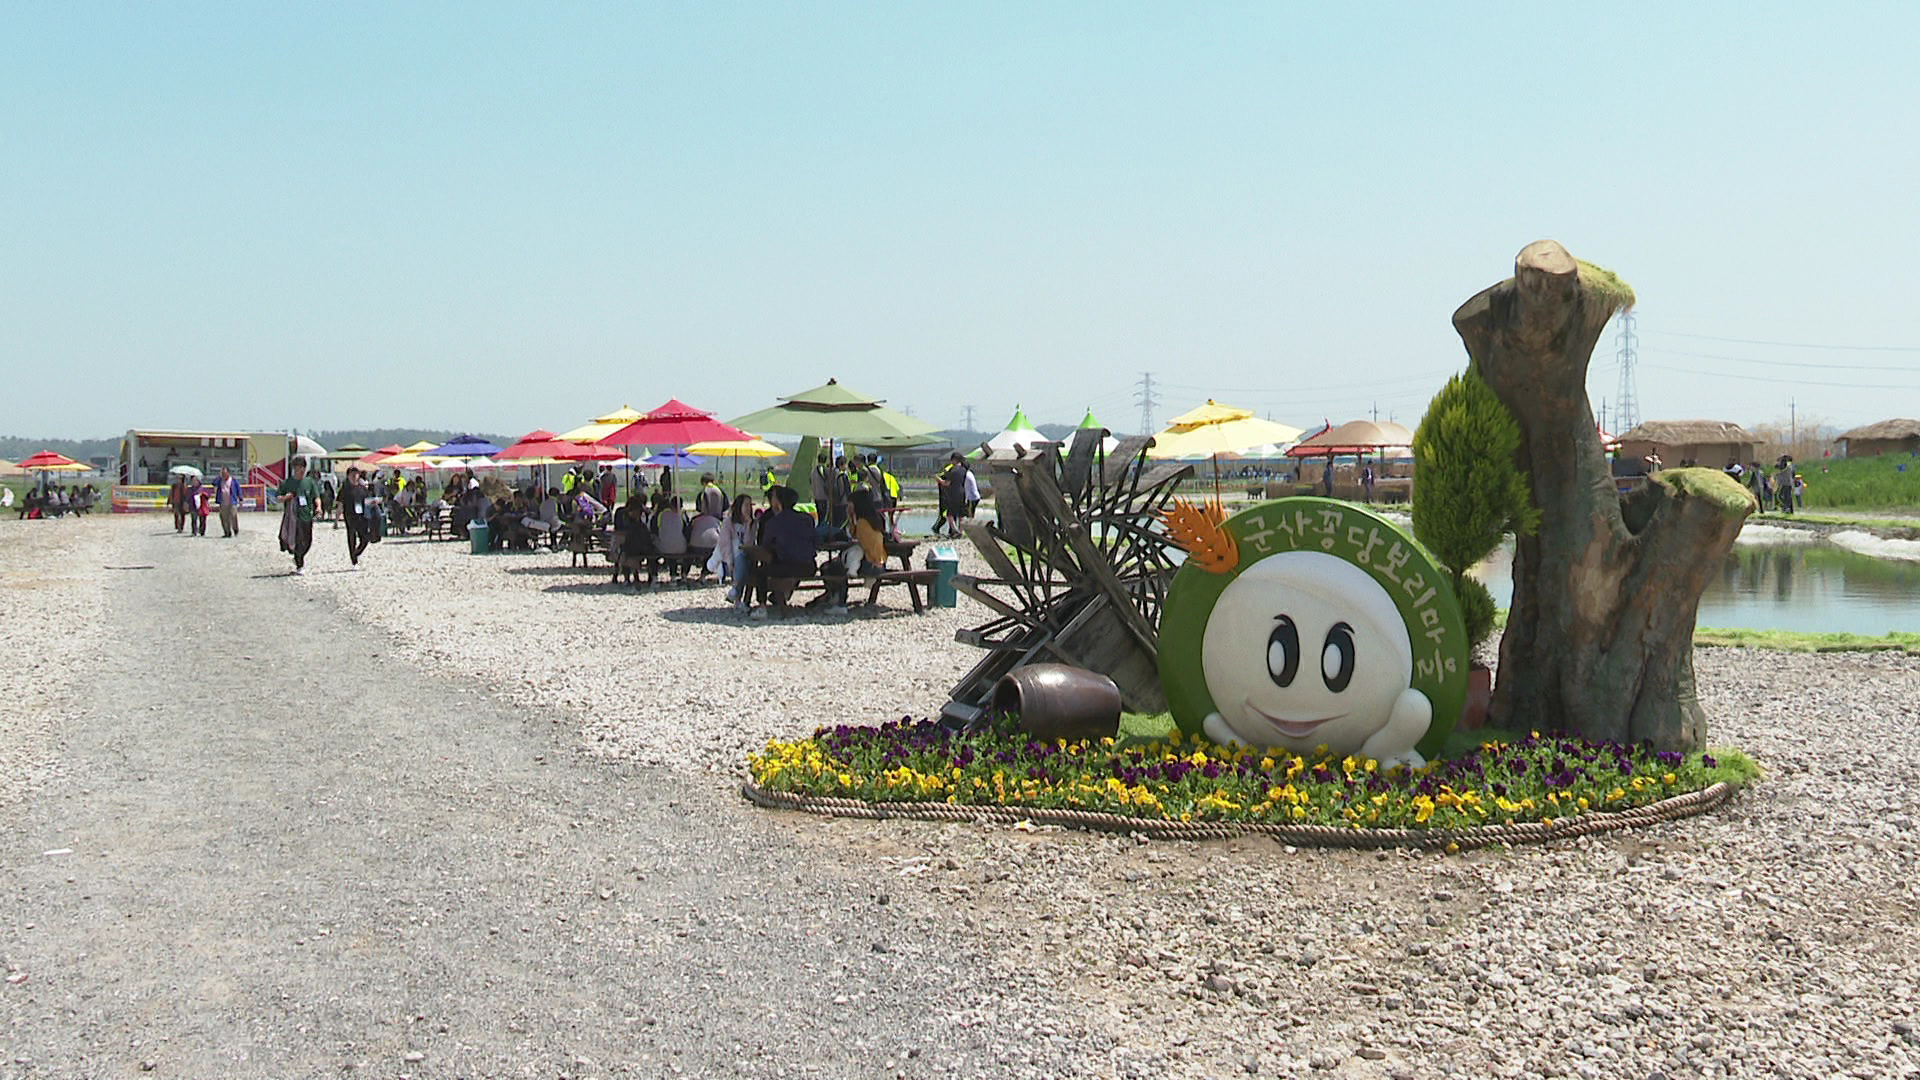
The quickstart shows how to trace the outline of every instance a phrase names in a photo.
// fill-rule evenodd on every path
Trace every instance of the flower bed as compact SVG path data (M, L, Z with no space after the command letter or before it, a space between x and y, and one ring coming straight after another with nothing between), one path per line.
M874 727L836 727L793 742L775 741L748 759L752 783L762 791L880 803L925 803L1086 811L1162 821L1288 824L1369 828L1449 829L1530 822L1548 824L1589 811L1627 811L1721 783L1742 787L1758 772L1738 751L1687 755L1551 735L1486 741L1420 770L1380 770L1371 759L1308 757L1224 747L1173 732L1161 739L1042 743L1002 730L958 737L932 722L903 720Z

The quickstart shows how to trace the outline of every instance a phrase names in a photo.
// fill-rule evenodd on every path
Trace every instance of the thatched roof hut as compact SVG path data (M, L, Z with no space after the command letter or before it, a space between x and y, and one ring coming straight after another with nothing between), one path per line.
M1855 428L1837 437L1835 441L1843 444L1846 457L1868 457L1889 454L1920 454L1920 419L1895 418Z
M1708 467L1722 467L1730 461L1745 463L1752 461L1758 439L1735 423L1709 420L1646 421L1619 436L1621 457L1630 461L1657 454L1665 467L1677 467L1684 461L1691 460Z

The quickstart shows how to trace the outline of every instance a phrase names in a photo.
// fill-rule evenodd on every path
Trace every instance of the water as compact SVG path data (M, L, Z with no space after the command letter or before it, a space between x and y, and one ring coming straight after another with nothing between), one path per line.
M1697 625L1704 627L1811 632L1847 632L1878 636L1890 631L1920 632L1920 542L1878 540L1864 533L1836 533L1837 543L1800 531L1750 523L1701 598ZM1503 608L1511 604L1511 545L1474 570ZM922 538L932 525L933 512L916 510L900 515L900 530L909 538Z
M1844 543L1863 536L1867 550L1884 549L1900 557L1874 557L1825 540L1807 540L1810 534L1750 525L1702 596L1697 623L1700 627L1813 632L1848 632L1876 636L1891 631L1920 632L1920 561L1914 549L1883 541L1877 545L1862 534L1839 534ZM1508 546L1474 571L1504 608L1510 603L1512 550Z

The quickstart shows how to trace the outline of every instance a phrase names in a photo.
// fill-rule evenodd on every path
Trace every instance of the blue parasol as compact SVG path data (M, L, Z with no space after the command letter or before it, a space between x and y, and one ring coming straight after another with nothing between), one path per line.
M645 459L645 464L655 466L665 466L679 468L702 464L703 458L676 449L655 454Z
M491 457L502 452L502 448L479 436L463 434L455 437L439 447L422 452L421 457L453 457L458 458Z

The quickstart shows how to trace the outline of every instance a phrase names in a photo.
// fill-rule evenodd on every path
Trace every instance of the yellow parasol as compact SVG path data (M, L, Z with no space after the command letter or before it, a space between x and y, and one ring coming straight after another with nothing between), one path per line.
M698 456L721 457L777 457L786 456L788 452L777 446L756 438L748 441L715 441L692 444L684 448L686 453Z
M422 440L403 448L401 452L378 462L383 467L412 467L419 468L428 460L422 456L424 452L436 449L440 444L434 442Z
M592 419L589 423L556 436L557 440L584 443L597 443L643 418L645 414L623 404L619 410Z
M1256 417L1251 410L1222 405L1210 400L1204 405L1173 419L1167 429L1155 435L1155 443L1148 456L1159 459L1202 457L1241 452L1265 444L1292 444L1304 433L1302 429Z
M689 454L708 457L732 457L734 462L734 485L735 495L739 490L739 461L742 457L765 458L785 457L789 452L758 438L745 441L718 440L692 444L684 449Z
M1219 499L1218 459L1220 455L1237 453L1268 444L1292 444L1304 433L1302 429L1260 418L1250 410L1220 404L1209 398L1205 405L1174 418L1168 428L1154 436L1155 443L1148 451L1148 457L1160 459L1209 458L1213 461L1215 501Z

